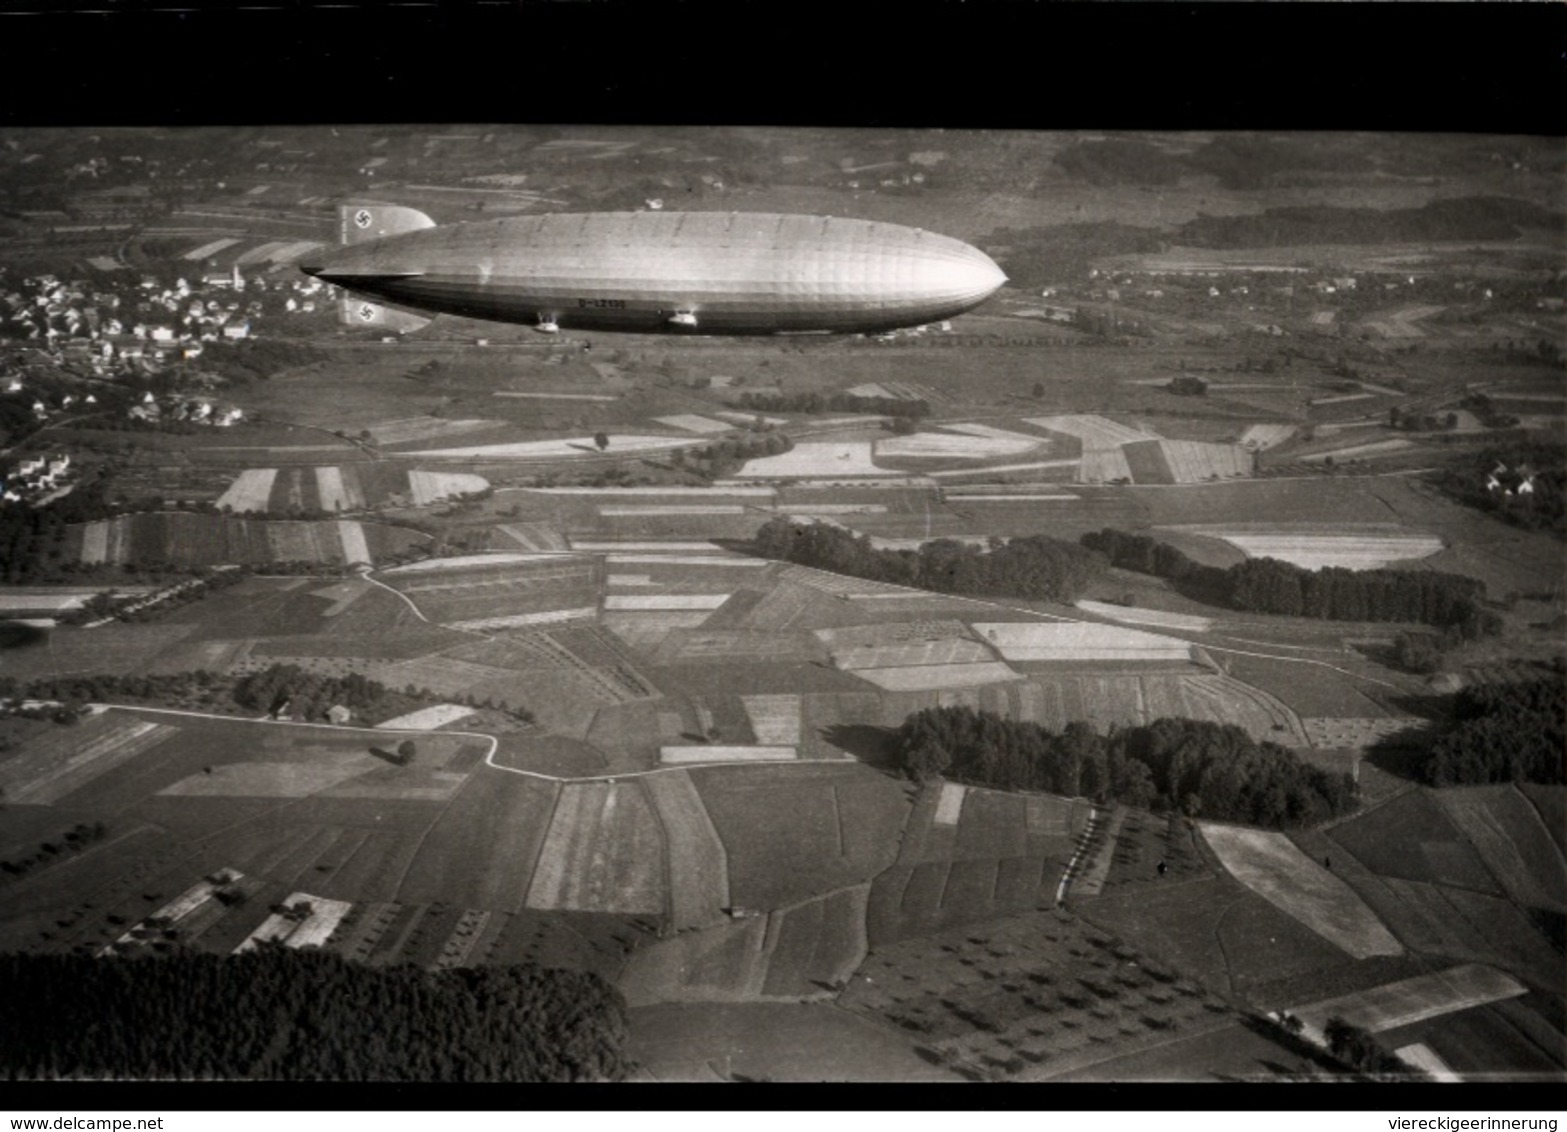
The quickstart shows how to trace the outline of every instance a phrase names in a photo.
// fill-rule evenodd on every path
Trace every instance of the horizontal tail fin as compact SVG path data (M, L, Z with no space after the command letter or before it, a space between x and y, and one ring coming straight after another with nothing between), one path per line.
M357 298L345 297L340 300L339 319L344 326L391 331L401 335L419 330L430 323L430 318L401 308Z
M436 226L434 221L418 210L402 206L381 204L340 205L340 243L349 246L392 235Z

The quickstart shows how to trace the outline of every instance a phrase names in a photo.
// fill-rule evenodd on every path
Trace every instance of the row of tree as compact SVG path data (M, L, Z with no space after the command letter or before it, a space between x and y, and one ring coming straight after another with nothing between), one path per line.
M1104 568L1104 557L1069 542L1041 535L1019 538L984 549L954 540L937 539L914 550L875 549L869 536L824 523L797 523L780 516L760 527L754 544L761 555L852 576L949 593L1004 596L1062 602L1072 602Z
M1073 721L1060 733L1039 725L961 706L923 709L907 717L896 733L895 758L901 772L918 782L946 774L978 785L1112 800L1135 807L1276 828L1309 826L1349 812L1358 805L1357 787L1348 774L1334 774L1306 763L1278 744L1257 741L1236 725L1167 717L1101 735L1089 722Z
M1422 779L1433 786L1472 785L1508 782L1567 783L1567 687L1559 675L1525 682L1481 685L1463 689L1454 698L1454 725L1435 740L1416 771Z
M777 412L815 414L831 412L862 413L909 417L917 420L930 415L930 405L924 400L855 395L844 391L826 392L815 390L789 393L749 391L741 394L736 402L739 407L760 412Z
M12 1080L69 1078L551 1082L621 1080L628 1070L626 1006L619 992L593 974L520 965L430 972L408 965L378 968L350 962L330 953L271 945L230 958L176 951L164 958L108 959L76 955L0 954L0 993L15 1024L0 1027L0 1074Z
M1323 619L1354 621L1418 622L1453 631L1465 640L1498 633L1503 625L1498 615L1482 606L1486 587L1476 579L1444 572L1383 569L1356 571L1334 566L1311 570L1272 558L1255 558L1224 568L1200 564L1175 547L1146 536L1107 528L1082 535L1081 544L1106 556L1114 566L1173 580L1189 595L1245 611Z

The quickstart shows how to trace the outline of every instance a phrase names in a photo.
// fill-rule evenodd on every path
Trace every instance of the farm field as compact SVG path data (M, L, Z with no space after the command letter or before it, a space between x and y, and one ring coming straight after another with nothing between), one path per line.
M629 1049L650 1079L666 1083L736 1079L810 1082L841 1081L924 1082L961 1080L958 1075L917 1055L911 1042L883 1027L828 1003L667 1003L633 1008L629 1013L631 1034Z
M874 462L871 441L820 442L808 441L798 443L787 453L748 460L736 476L744 478L823 478L869 476L900 476L904 473L883 468Z
M645 792L636 784L583 783L563 785L528 892L527 904L529 908L632 913L663 913L669 885L664 864L664 843L658 820Z
M1285 835L1202 822L1203 837L1232 875L1271 903L1356 959L1403 953L1401 945L1348 885L1296 848Z
M1234 1018L1231 1008L1168 968L1062 910L1024 913L981 925L952 929L923 938L875 947L838 1001L840 1006L879 1023L906 1031L944 1065L972 1080L1027 1080L1165 1044L1173 1038L1204 1032Z
M598 457L602 453L590 435L578 438L525 441L464 447L429 449L406 452L406 456L441 459L490 460L500 461ZM668 450L693 443L691 438L610 433L608 451L619 453L628 451L645 452Z
M1142 660L1187 663L1191 659L1189 643L1178 639L1134 629L1082 622L1070 623L1018 623L974 622L973 631L1010 661L1055 661Z
M902 828L908 805L902 784L851 762L840 768L827 766L701 768L689 772L724 845L728 862L731 900L749 908L777 908L807 899L818 893L864 882L886 867L896 853L896 832Z
M428 536L402 528L351 521L281 521L247 520L177 512L156 512L93 521L80 527L80 561L87 565L122 564L169 564L177 566L264 565L277 562L370 563L386 555L403 553L427 540Z
M1308 1003L1291 1010L1308 1026L1308 1033L1320 1034L1328 1018L1338 1016L1373 1033L1390 1030L1417 1022L1492 1002L1525 994L1527 989L1505 973L1476 964L1466 964L1425 975L1382 985L1357 994Z
M1346 523L1316 530L1305 524L1277 523L1259 524L1186 527L1187 532L1220 539L1239 549L1250 558L1273 558L1312 570L1331 566L1357 570L1380 569L1399 562L1428 558L1444 549L1441 537L1379 525L1363 528L1359 533L1345 533Z

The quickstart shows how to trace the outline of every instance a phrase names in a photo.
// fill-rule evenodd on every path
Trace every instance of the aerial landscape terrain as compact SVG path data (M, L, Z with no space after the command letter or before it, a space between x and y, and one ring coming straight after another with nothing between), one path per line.
M19 1021L0 1034L0 1077L469 1081L1562 1081L1567 1078L1567 186L1560 138L1452 134L921 131L903 129L248 125L241 128L0 128L0 981ZM552 231L553 214L622 214L595 253L611 264L632 232L700 233L713 247L751 219L806 258L935 247L982 282L938 316L827 321L834 333L776 333L677 304L631 332L614 280L585 299L507 323L449 313L472 305L418 270L332 259L354 219L396 214L440 230ZM780 328L811 331L803 259L787 261ZM862 307L917 269L853 277ZM437 302L400 311L353 289Z

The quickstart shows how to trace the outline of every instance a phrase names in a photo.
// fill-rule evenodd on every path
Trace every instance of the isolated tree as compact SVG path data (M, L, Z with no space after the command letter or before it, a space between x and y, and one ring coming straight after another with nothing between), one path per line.
M1037 382L1033 385L1032 392L1033 397L1037 399L1043 399L1046 392L1045 385L1041 382Z
M401 763L405 765L413 760L416 755L417 751L416 745L413 740L405 740L397 746L397 754Z
M608 435L604 432L600 431L595 433L593 439L595 444L600 451L604 451L609 447L610 441Z

